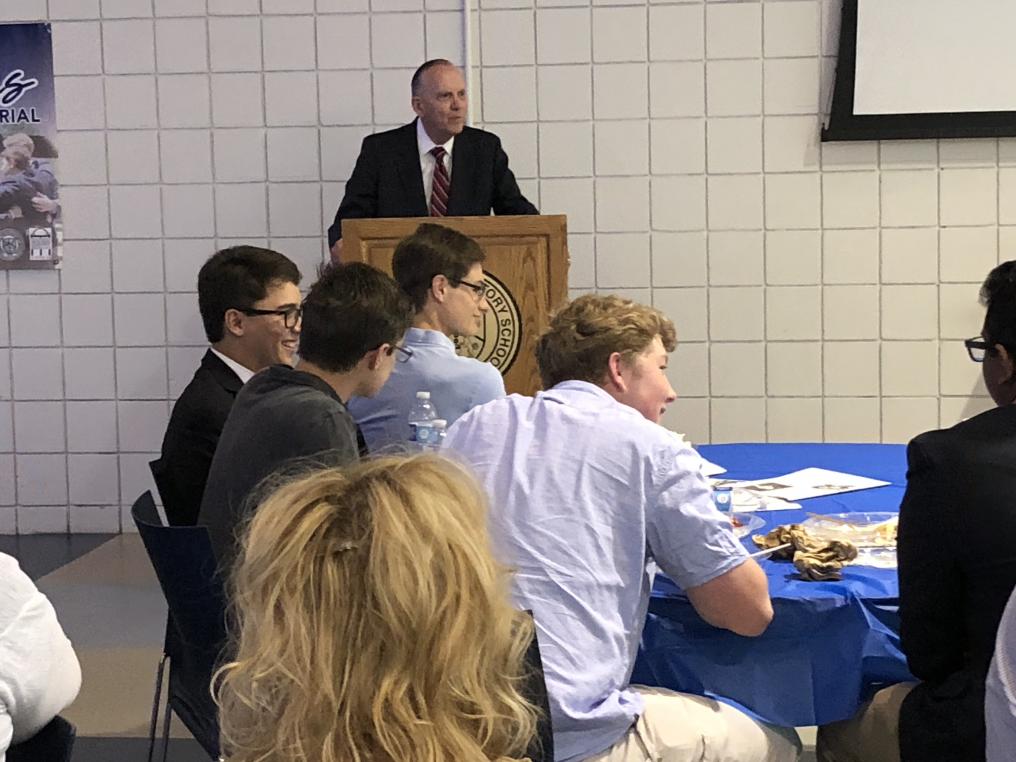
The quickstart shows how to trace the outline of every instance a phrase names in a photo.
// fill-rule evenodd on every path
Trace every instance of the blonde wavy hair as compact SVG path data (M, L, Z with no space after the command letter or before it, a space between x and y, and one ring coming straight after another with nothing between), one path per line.
M262 503L250 521L231 583L234 610L234 660L218 670L213 687L220 708L222 745L229 762L447 762L523 759L536 730L536 710L519 692L526 673L522 662L533 632L532 620L509 604L507 570L494 561L487 533L485 496L473 477L463 467L434 454L372 459L346 468L318 471L282 486Z
M647 349L655 337L659 336L666 350L671 353L676 347L676 332L672 321L656 308L611 295L588 294L578 297L552 314L549 327L539 338L535 352L543 386L547 389L565 380L579 380L599 384L608 371L608 358L617 351L626 362L631 362L635 356Z

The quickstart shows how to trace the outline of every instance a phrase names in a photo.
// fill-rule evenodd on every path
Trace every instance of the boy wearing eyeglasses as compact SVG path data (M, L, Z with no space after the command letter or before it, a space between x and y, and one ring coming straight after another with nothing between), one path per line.
M209 472L198 523L207 526L221 571L228 570L237 552L236 537L238 527L259 502L257 498L290 475L309 469L343 465L360 458L355 424L345 404L353 395L371 397L381 389L394 367L398 346L412 319L410 301L389 276L362 262L327 267L304 299L300 329L300 357L295 367L277 363L254 376L241 390L227 420Z
M152 466L170 525L195 525L211 462L223 428L240 388L258 371L276 363L291 364L298 345L300 325L300 273L295 263L279 252L252 246L233 246L213 254L200 269L197 282L199 309L209 345L195 374L176 402L162 443L161 456Z
M486 255L474 239L442 225L425 223L397 245L393 260L393 275L413 303L415 314L393 373L379 394L369 399L357 397L350 401L349 408L361 429L369 449L373 452L405 443L409 437L408 416L418 391L429 391L438 416L450 424L474 407L506 395L501 373L489 363L457 355L451 336L476 336L481 332L484 318L490 307L486 300L483 266Z
M819 728L816 747L818 762L962 760L985 760L985 685L1000 620L1016 581L1016 314L1016 261L1008 261L991 270L979 293L986 310L981 336L964 341L970 359L981 364L982 381L996 406L946 429L924 432L910 441L907 451L907 487L900 509L897 545L899 588L900 645L916 682L899 683L880 690L853 718ZM943 342L941 352L962 352L958 345Z

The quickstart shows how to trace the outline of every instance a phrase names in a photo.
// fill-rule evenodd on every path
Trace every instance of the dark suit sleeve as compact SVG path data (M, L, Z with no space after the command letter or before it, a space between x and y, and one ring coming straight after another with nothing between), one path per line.
M379 173L379 158L370 137L364 139L353 171L346 184L344 196L339 206L333 223L328 230L329 249L341 238L342 219L372 218L377 216Z
M223 421L217 421L202 426L195 420L190 422L184 435L186 441L164 442L162 456L152 468L170 525L192 526L196 524L203 494Z
M513 173L508 165L508 158L502 147L499 139L495 138L496 142L495 146L492 207L495 214L500 215L532 215L539 214L537 208L522 195Z
M900 587L901 644L912 673L921 680L938 680L962 668L964 663L965 640L962 621L963 575L956 558L957 550L953 545L960 540L955 531L951 515L952 487L947 472L929 455L933 445L919 437L908 445L908 486L901 506L898 539L898 572Z
M207 371L200 371L175 404L163 441L161 456L151 467L170 524L188 526L196 523L212 460L233 401L232 396L224 389L211 381Z

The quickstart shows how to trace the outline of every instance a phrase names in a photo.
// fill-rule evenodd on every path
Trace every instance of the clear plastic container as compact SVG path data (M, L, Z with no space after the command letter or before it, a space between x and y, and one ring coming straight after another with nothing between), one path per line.
M433 422L439 418L431 400L430 391L419 391L416 395L416 399L408 415L409 441L422 446L427 445L433 437Z

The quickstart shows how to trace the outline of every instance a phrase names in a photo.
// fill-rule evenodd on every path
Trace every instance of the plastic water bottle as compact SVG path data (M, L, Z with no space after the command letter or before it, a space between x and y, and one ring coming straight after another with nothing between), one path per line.
M731 487L725 486L718 486L713 488L713 501L718 511L726 513L730 512L732 505L732 491Z
M428 446L434 434L433 422L437 419L437 413L430 399L430 391L419 391L416 395L416 400L408 415L408 422L410 429L409 441L421 447Z
M445 419L435 419L431 422L433 437L427 448L439 451L443 445L446 436L447 422Z

